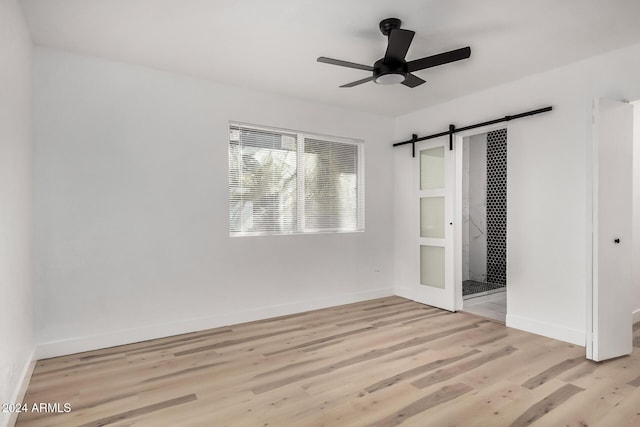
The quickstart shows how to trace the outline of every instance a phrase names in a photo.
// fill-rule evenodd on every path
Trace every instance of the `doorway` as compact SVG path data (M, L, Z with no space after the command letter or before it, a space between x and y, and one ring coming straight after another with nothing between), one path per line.
M507 129L503 128L465 137L462 141L462 220L461 271L463 310L499 321L504 323L506 318L507 260Z

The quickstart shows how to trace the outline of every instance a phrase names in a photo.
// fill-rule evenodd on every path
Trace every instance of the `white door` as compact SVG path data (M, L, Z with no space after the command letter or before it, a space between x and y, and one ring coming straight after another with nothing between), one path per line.
M632 308L630 302L631 289L632 237L632 161L633 139L633 106L628 103L603 99L594 101L593 142L593 190L592 279L591 310L587 307L588 314L587 331L587 358L597 361L613 358L631 353L633 348L632 337Z
M417 144L414 174L414 185L416 190L415 207L419 212L418 218L415 252L418 259L418 271L414 280L413 299L419 302L451 311L456 311L456 297L454 283L454 253L453 249L454 235L454 172L455 152L448 149L448 138L440 138L436 140Z

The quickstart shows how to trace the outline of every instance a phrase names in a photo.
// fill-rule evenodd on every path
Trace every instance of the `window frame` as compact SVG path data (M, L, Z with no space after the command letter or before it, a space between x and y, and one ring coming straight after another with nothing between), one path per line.
M227 142L227 207L228 231L230 237L273 236L279 236L348 233L357 233L365 231L365 145L364 140L360 139L336 136L269 126L259 125L236 121L229 121L228 126L229 134L233 128L242 128L257 131L296 135L296 195L297 199L296 214L296 224L295 231L287 232L261 231L231 231L231 206L230 202L231 180L231 169L229 160L231 153L232 142L229 135ZM357 167L356 176L356 229L333 228L311 229L306 227L305 220L306 205L305 200L305 182L304 153L306 139L352 145L356 147L356 163Z

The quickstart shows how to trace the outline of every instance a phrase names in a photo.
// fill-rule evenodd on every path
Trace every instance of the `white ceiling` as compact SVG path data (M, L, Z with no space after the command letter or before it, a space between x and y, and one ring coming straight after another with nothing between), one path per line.
M402 114L620 47L640 42L640 0L285 0L22 0L27 19L35 44L206 78L217 82L393 116ZM408 60L471 45L471 59L417 72L428 83L413 89L401 85L385 86L369 83L353 88L338 88L342 84L367 77L369 72L316 63L319 55L370 65L385 54L386 39L378 30L378 21L388 17L401 18L403 27L417 32L407 56Z

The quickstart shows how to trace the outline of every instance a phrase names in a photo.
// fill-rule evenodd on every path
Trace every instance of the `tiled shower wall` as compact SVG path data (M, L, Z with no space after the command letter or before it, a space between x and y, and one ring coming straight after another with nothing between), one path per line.
M486 215L487 221L487 282L506 285L506 252L507 200L507 129L501 129L487 133L487 195Z

